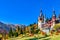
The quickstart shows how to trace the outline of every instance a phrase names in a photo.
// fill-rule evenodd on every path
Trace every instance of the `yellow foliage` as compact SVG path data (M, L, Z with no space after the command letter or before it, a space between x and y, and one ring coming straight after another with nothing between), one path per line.
M60 28L60 23L56 24L55 23L54 29Z
M0 39L2 36L2 34L0 34Z

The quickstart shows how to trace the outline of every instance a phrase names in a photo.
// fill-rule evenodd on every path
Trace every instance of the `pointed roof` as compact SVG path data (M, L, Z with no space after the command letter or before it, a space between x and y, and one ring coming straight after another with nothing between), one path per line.
M60 13L58 17L60 18Z
M58 20L60 20L60 13L58 16Z
M41 9L40 11L40 18L43 18L44 17Z
M42 16L42 10L40 10L40 16Z
M51 15L56 17L55 10L53 8L53 15Z

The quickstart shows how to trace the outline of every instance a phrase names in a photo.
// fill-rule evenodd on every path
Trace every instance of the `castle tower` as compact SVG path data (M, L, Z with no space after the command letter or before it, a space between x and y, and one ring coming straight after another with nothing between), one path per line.
M44 25L46 22L46 15L44 13Z
M60 13L58 17L59 22L60 24Z
M44 17L41 9L40 11L40 16L38 18L38 29L42 30L42 24L44 21Z
M51 28L52 30L55 25L56 17L55 10L53 10L52 20L52 24Z
M53 10L52 21L55 22L56 20L56 15L54 10Z

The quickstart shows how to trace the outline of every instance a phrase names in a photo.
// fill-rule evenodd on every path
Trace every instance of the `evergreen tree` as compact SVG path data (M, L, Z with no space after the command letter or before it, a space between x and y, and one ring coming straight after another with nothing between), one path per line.
M12 27L10 27L9 36L10 37L14 36L12 29Z
M17 30L18 28L18 36L20 33L20 27L18 26Z
M34 26L33 25L35 24L30 24L31 29L31 33L35 34L34 33Z
M19 36L18 35L18 32L15 32L15 37Z

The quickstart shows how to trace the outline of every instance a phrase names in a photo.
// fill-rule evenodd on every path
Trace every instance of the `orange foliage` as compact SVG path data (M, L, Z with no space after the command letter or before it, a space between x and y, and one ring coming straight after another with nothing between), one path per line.
M46 33L42 31L42 33L41 31L42 35L45 35Z
M33 36L33 34L29 34L29 36Z
M56 35L59 35L58 31L57 33L56 31Z
M37 26L37 24L32 25L34 26L35 29Z

